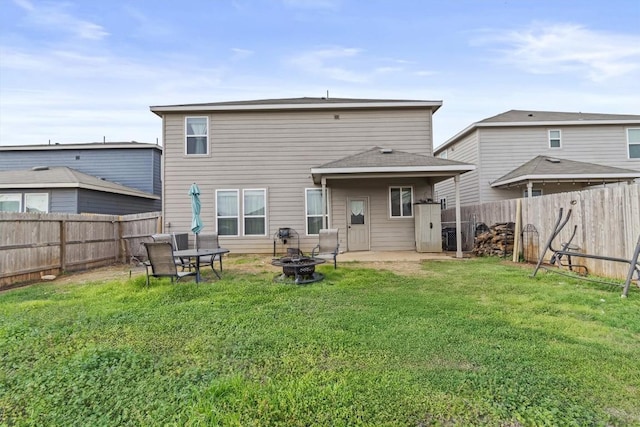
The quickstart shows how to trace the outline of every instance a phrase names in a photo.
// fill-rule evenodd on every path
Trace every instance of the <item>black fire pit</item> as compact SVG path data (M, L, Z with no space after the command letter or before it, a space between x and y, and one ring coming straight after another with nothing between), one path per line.
M272 261L272 265L282 267L283 273L274 279L276 281L283 281L292 280L296 284L303 284L316 282L321 280L325 277L321 273L315 272L315 266L327 262L323 259L301 256L299 257L285 257L274 259Z

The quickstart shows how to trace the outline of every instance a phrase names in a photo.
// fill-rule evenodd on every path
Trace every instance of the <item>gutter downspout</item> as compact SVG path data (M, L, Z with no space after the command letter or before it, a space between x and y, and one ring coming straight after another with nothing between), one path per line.
M462 249L461 225L461 221L460 196L460 175L454 175L455 193L455 198L456 202L455 206L456 226L456 258L463 258Z
M326 182L326 178L322 177L321 181L322 189L322 200L323 224L323 228L328 229L329 227L328 223L327 206L327 199Z

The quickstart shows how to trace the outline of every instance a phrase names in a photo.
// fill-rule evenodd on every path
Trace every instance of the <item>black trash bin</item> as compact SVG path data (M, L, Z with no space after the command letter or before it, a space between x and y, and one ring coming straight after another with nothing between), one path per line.
M457 251L456 232L456 227L444 227L442 230L442 245L444 251Z

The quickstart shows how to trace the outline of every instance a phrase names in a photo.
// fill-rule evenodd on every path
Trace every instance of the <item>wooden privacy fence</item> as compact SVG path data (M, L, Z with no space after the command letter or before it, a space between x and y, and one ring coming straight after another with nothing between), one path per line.
M15 283L37 279L46 274L58 275L62 272L82 270L126 261L137 254L140 243L158 231L162 222L160 212L147 213L123 216L100 215L14 213L0 212L0 289Z
M573 192L553 194L544 196L522 199L522 210L521 215L523 234L534 229L537 237L526 250L533 252L534 258L538 258L548 238L553 232L560 208L572 211L571 218L556 240L556 247L570 239L574 226L577 225L577 232L572 242L582 253L626 259L631 259L640 233L640 184L630 184ZM499 222L516 222L517 199L461 207L462 219L485 223L489 226ZM629 265L610 261L583 258L579 260L588 270L590 274L611 278L624 279L628 273ZM455 221L455 210L449 209L443 212L442 221ZM552 255L549 251L544 258L549 260Z

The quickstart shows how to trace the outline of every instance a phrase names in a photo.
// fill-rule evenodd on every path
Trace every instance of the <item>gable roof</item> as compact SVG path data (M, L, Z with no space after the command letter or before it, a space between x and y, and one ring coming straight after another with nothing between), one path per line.
M438 155L442 151L454 143L462 137L479 128L488 127L511 127L534 126L569 126L592 125L640 125L640 115L618 114L585 113L519 110L509 110L509 111L487 118L472 124L446 141L434 150L434 155Z
M382 173L386 176L423 177L433 177L445 179L455 175L461 174L475 169L475 165L428 156L378 147L373 148L344 158L311 168L312 177L317 184L322 177L336 178L371 177L379 177Z
M542 155L537 156L493 182L490 186L496 188L523 185L529 182L541 182L546 181L563 182L590 182L597 183L626 181L640 178L640 171L607 166L594 163L581 162Z
M145 192L83 173L68 167L37 167L27 170L22 170L0 171L0 189L41 189L64 188L77 188L145 198L159 200L159 196Z
M333 109L392 108L429 108L434 112L442 105L442 101L410 100L372 99L346 98L305 97L299 98L288 98L221 102L152 106L150 110L160 116L167 112L197 112L220 111L250 111L273 110Z

